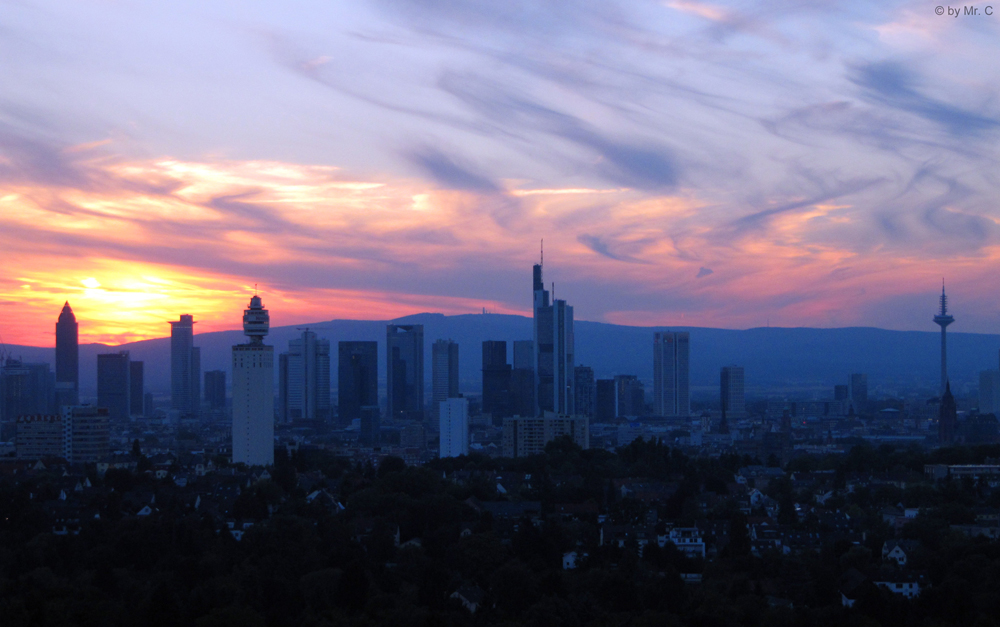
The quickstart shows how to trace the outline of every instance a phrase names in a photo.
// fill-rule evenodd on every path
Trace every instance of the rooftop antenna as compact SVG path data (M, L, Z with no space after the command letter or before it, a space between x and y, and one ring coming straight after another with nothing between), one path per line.
M255 283L255 296L257 296L257 283Z
M544 266L544 239L541 239L540 250L540 265Z

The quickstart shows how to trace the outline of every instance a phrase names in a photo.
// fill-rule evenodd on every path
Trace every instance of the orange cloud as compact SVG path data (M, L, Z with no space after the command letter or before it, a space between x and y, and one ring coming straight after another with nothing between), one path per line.
M261 161L186 162L177 160L127 161L88 157L90 148L72 152L75 176L60 184L23 180L0 182L0 245L5 255L0 290L4 342L51 346L54 321L64 300L70 301L81 323L82 341L117 343L166 335L168 322L183 313L194 314L201 332L237 328L250 291L257 282L275 326L340 318L388 319L423 311L529 313L528 266L536 260L538 240L544 237L547 257L546 281L557 281L557 295L575 305L577 317L629 324L742 327L766 324L828 326L873 324L865 317L884 300L934 289L941 273L951 274L956 295L990 281L1000 249L988 245L964 254L938 255L933 267L925 261L930 244L901 249L878 243L858 248L852 238L865 232L865 213L853 203L828 201L769 216L748 230L732 234L732 209L709 203L691 192L654 196L627 189L513 188L487 193L442 190L408 179L357 180L332 167Z

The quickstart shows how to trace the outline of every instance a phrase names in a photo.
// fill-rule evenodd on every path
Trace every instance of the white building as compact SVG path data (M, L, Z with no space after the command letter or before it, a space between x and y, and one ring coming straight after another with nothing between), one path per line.
M468 454L468 400L464 398L449 398L441 402L439 411L440 441L440 457L455 457Z
M269 331L269 313L263 307L260 297L256 295L251 299L249 308L244 312L244 332L251 339L248 344L233 346L232 379L233 406L232 459L235 464L240 462L253 466L273 464L274 446L274 347L263 345L263 339Z

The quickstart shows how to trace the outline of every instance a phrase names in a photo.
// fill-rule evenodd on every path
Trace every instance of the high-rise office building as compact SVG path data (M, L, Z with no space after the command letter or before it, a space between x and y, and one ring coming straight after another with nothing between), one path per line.
M64 406L61 412L63 425L65 429L65 458L71 463L96 463L109 454L110 446L109 409L86 405L84 406Z
M58 408L64 405L77 405L79 401L79 360L78 337L78 324L71 308L67 300L58 318L56 325L55 401Z
M129 376L130 382L130 401L129 403L131 415L142 416L146 415L144 409L144 395L145 391L144 382L144 361L130 361L130 372Z
M482 412L490 414L496 421L510 415L511 401L511 367L507 360L507 343L503 341L491 341L482 342L482 384L483 388L482 407Z
M595 422L612 422L615 418L617 413L616 390L615 379L602 379L595 381L595 401L594 418Z
M559 414L574 414L574 350L573 307L567 305L565 300L554 300L550 303L550 292L544 289L541 263L533 266L533 330L536 409L535 416L547 411Z
M363 408L371 408L379 412L377 372L378 368L377 357L378 347L376 341L340 341L338 345L338 421L343 426L348 426L356 419L361 419Z
M850 375L849 382L849 393L851 405L853 406L855 413L860 414L867 411L868 399L868 385L867 374L861 373L855 373Z
M982 414L993 414L1000 419L1000 370L986 370L980 372L979 383L979 412Z
M251 299L249 307L244 311L243 320L244 333L251 339L248 343L232 346L232 412L233 416L232 437L232 458L234 463L244 463L250 466L273 465L274 445L274 348L263 344L263 338L269 333L269 311L263 307L261 298L255 294Z
M459 345L451 340L436 340L432 345L432 406L436 415L439 404L448 398L454 398L459 396L459 385L458 380L459 376Z
M728 366L721 369L720 380L720 390L721 404L727 418L731 419L744 417L746 413L745 398L744 367L740 366Z
M845 401L849 400L849 385L834 385L834 401Z
M644 386L635 375L616 375L614 379L615 391L615 414L616 418L639 417L645 414L645 405Z
M177 322L170 322L171 328L171 409L176 410L181 419L198 417L200 405L200 351L193 344L193 316L184 313Z
M423 325L402 325L388 324L387 329L387 378L388 416L392 419L424 420L424 358Z
M690 412L689 358L690 350L690 336L688 332L656 332L654 336L654 412L660 416L688 416Z
M594 407L596 399L595 394L595 381L593 368L585 366L576 366L574 370L574 385L575 397L574 402L575 414L590 417L594 417Z
M226 372L222 370L213 370L204 372L204 389L205 401L209 409L214 412L221 412L225 410L226 404Z
M518 340L513 342L513 368L511 372L510 391L508 414L519 416L530 416L534 415L536 405L535 398L535 376L533 364L534 356L534 342L530 340ZM495 421L497 426L502 425L500 421Z
M448 398L441 402L439 409L439 419L440 441L439 454L440 458L455 457L468 454L468 400L464 398Z
M66 454L66 432L61 414L52 414L48 415L23 415L16 418L16 433L15 448L17 459L32 460L54 458L64 458Z
M589 448L589 423L587 417L561 415L550 413L537 417L513 417L503 419L502 446L504 457L522 457L543 453L547 443L562 436L569 436L575 444L584 449Z
M305 420L324 420L329 418L330 410L330 344L328 340L319 338L313 331L304 330L301 338L290 340L287 356L283 356L280 384L284 386L280 394L286 405L281 413L286 421Z
M54 388L55 379L48 363L35 364L23 362L9 357L0 368L0 440L9 441L14 438L16 421L20 415L53 414Z
M130 380L131 368L128 350L116 353L102 354L97 355L97 368L98 406L108 408L108 418L113 421L121 421L126 420L130 417L131 385Z
M365 406L361 408L361 415L359 423L359 444L366 447L376 448L380 446L380 437L381 435L380 422L381 415L378 407L370 406Z

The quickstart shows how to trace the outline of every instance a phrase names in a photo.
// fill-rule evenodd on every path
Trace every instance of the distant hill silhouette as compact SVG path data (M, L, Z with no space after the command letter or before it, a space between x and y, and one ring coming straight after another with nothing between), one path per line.
M720 367L733 364L745 366L747 388L771 387L804 388L828 388L845 382L852 371L869 373L869 387L936 387L939 376L940 332L894 331L861 327L827 329L774 327L737 330L690 327L636 327L584 321L575 322L576 364L592 366L598 378L608 378L616 374L635 374L647 383L647 394L651 394L653 332L665 329L691 332L691 375L693 387L718 388ZM427 313L399 318L393 322L425 325L426 386L430 387L431 345L437 339L453 339L460 344L460 378L462 391L475 394L481 390L481 341L505 339L512 360L512 341L531 338L532 322L528 317L498 314L474 314L451 316ZM96 390L96 354L129 349L132 359L146 361L146 389L153 392L169 391L169 338L159 338L112 347L96 344L80 346L81 389L85 392ZM308 327L331 342L333 388L337 383L336 342L343 340L376 340L379 344L380 388L385 386L385 321L337 320L273 328L266 341L279 352L287 350L287 341L300 335L299 328ZM964 383L978 383L978 371L998 367L999 335L949 332L949 373L958 390ZM241 330L196 334L194 343L202 349L202 370L229 370L230 347L245 340ZM54 348L8 346L11 353L32 362L43 361L54 363Z

